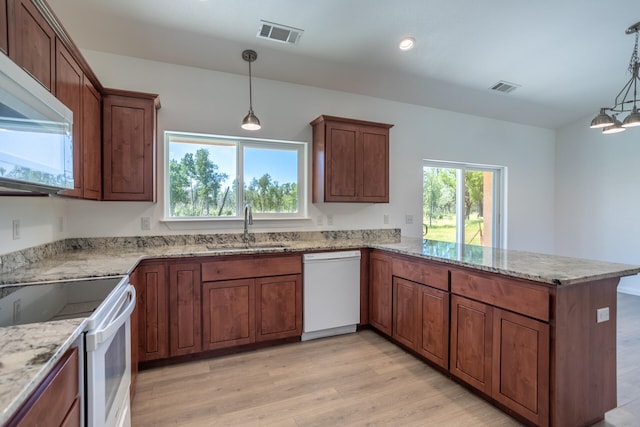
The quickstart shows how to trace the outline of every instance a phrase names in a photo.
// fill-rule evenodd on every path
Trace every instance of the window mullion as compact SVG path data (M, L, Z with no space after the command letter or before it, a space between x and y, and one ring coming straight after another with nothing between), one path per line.
M464 169L456 169L456 238L456 242L460 244L464 244L465 240L464 227L465 209L464 196Z
M237 189L237 193L238 195L236 203L237 205L237 217L241 217L244 209L243 208L245 203L244 186L244 144L239 141L236 145L237 153L236 160L237 158L236 172L237 174L236 179L238 188Z

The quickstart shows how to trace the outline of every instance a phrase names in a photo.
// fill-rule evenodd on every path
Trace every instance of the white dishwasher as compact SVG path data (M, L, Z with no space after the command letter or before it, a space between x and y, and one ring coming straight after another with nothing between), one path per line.
M303 285L304 315L302 341L354 332L360 320L360 250L304 254L303 258L304 270Z

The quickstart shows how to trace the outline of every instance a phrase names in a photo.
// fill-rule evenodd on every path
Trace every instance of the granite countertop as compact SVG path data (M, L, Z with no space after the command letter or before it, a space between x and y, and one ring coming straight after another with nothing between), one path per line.
M28 284L96 277L128 275L142 259L251 254L268 254L363 248L372 248L505 275L558 286L614 277L633 275L640 272L639 266L564 257L519 251L494 249L400 237L399 229L296 233L268 233L253 235L254 241L248 246L242 243L240 235L153 236L147 237L85 239L71 239L0 257L1 265L0 287L11 284ZM0 328L0 425L2 425L29 395L84 329L83 318L45 323Z
M422 258L504 275L554 285L568 285L609 278L634 275L640 272L639 266L552 255L523 251L496 249L470 245L461 245L453 243L402 237L401 241L397 243L389 243L369 246L401 254L411 255Z
M65 320L5 327L0 328L0 412L0 425L4 425L9 419L41 382L80 335L84 328L84 319L70 319Z

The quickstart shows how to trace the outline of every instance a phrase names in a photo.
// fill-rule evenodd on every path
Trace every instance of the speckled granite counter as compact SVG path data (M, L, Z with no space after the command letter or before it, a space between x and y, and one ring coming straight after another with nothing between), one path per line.
M15 253L0 256L0 290L3 285L21 283L38 283L92 277L116 276L130 273L141 259L209 256L240 254L256 254L346 249L368 247L540 282L558 286L608 278L632 275L640 272L639 266L603 262L516 251L512 251L401 238L399 229L295 233L269 233L255 234L250 245L243 245L240 234L163 236L89 239L70 239ZM4 328L0 328L0 425L4 423L43 378L82 330L82 319ZM33 356L51 353L50 361L40 360Z
M374 245L370 246L401 254L405 254L489 272L555 285L567 285L608 278L634 275L640 272L640 266L542 254L524 251L506 250L476 246L433 241L403 237L401 242L395 243Z
M78 337L84 328L84 319L70 319L37 324L30 324L0 328L0 411L0 425L4 425L12 414L21 406L23 402L41 382Z

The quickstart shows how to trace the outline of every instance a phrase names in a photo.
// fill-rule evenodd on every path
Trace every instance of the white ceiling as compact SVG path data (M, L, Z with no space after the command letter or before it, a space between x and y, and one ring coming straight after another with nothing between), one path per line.
M252 66L253 76L350 92L550 128L556 128L597 112L599 107L612 105L616 95L629 78L627 68L634 44L634 36L624 34L627 28L640 20L640 0L403 0L47 0L79 47L130 56L247 75L248 67L241 57L243 49L256 49L259 58ZM299 45L287 45L256 38L260 19L304 29ZM488 89L501 79L522 86L506 95ZM398 51L397 44L402 36L416 37L416 48L407 52Z

